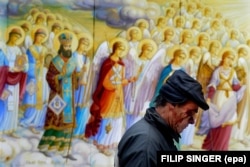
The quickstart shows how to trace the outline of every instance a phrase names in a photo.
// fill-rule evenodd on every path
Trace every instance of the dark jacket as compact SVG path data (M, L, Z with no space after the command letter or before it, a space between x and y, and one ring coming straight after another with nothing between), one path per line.
M173 140L174 138L178 142L180 135L171 128L166 123L155 110L154 108L148 108L143 119L134 124L131 128L126 131L120 142L118 146L118 155L119 167L157 167L157 151L177 151L176 147Z

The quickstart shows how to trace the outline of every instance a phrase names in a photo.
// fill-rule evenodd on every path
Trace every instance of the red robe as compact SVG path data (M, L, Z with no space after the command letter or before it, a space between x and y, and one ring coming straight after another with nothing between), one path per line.
M25 91L26 85L27 74L23 72L10 72L8 66L4 66L0 67L0 95L2 95L2 93L5 87L5 84L14 85L16 85L18 82L20 85L20 89L19 96L20 100L21 100L23 96Z
M92 97L93 101L93 102L90 108L90 112L91 116L86 126L85 133L85 137L88 137L93 136L96 134L97 134L102 119L101 114L100 102L103 92L105 89L103 86L103 82L105 77L114 65L117 62L115 62L109 58L107 58L103 63L101 68L100 71L99 78L96 89L94 92ZM124 63L122 61L118 61L118 64L124 66Z

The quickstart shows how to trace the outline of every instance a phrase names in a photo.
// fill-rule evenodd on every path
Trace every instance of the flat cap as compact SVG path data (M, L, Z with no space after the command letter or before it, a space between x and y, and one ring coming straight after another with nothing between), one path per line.
M204 94L203 94L201 85L198 81L194 79L185 72L181 70L177 70L173 72L173 73L166 81L161 88L159 92L159 94L163 95L167 100L169 102L173 104L183 103L189 100L195 102L198 106L204 110L210 109L204 98Z

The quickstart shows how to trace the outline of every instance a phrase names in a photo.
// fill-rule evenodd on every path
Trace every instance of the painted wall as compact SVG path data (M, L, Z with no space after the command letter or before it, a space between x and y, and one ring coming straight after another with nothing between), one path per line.
M123 87L124 101L121 105L124 109L122 113L123 122L116 134L122 134L131 123L128 117L137 116L132 121L136 121L144 115L147 106L154 94L158 79L163 68L168 65L173 57L174 50L178 48L185 48L187 56L183 62L178 62L176 66L180 66L197 79L198 72L202 64L210 65L212 72L219 66L224 50L233 51L235 58L232 66L236 70L242 68L243 72L236 73L237 83L246 89L241 92L242 97L238 104L236 113L239 123L234 122L230 142L240 143L239 148L249 149L249 138L250 128L248 128L250 115L248 111L250 107L249 98L250 91L249 86L250 44L249 23L249 7L250 3L246 0L236 1L228 0L220 1L212 0L208 1L202 0L180 0L180 4L175 0L143 0L137 1L125 0L23 0L5 0L0 2L0 48L5 55L9 53L6 49L6 45L11 28L27 24L28 32L19 40L18 46L21 50L22 54L26 54L27 49L32 45L34 38L34 31L39 27L45 27L47 32L46 40L42 45L47 48L44 58L50 54L55 57L59 48L57 38L53 39L52 43L49 42L52 26L56 23L61 26L61 32L67 30L72 32L76 38L82 36L88 37L88 47L83 53L89 61L85 66L78 62L79 70L86 68L85 92L80 94L85 103L78 106L85 107L85 114L76 114L78 120L88 120L90 107L93 102L92 96L95 91L102 63L110 54L114 40L121 39L127 46L124 58L126 72L123 77L132 81L132 77L136 77L136 81ZM41 153L37 147L43 135L44 130L42 126L37 127L31 123L24 126L19 125L23 117L29 117L26 112L27 108L21 100L19 102L17 117L9 121L16 121L17 127L13 129L19 138L12 137L3 125L6 120L6 108L0 108L0 164L18 166L35 165L58 166L66 165L78 166L97 166L101 164L105 166L112 166L115 148L111 149L111 156L109 156L95 144L95 140L86 141L83 130L78 134L72 136L70 152L76 157L77 161L68 161L65 165L65 158L56 153L50 158ZM183 149L191 149L200 150L205 135L198 137L194 131L191 143L183 144ZM204 47L198 44L198 39L201 34L207 34L208 38ZM164 39L164 33L167 28L175 34L170 41ZM220 44L217 52L213 53L209 46L212 41L216 41ZM46 109L43 109L44 115L35 116L42 124L45 120ZM132 29L139 30L133 42L133 37L128 36ZM138 21L145 21L145 30L139 29ZM35 23L38 15L45 17L41 23ZM238 52L239 48L245 49L247 53L240 56ZM74 52L78 45L77 39L71 46ZM31 42L25 44L25 36L30 36ZM181 15L183 25L178 25L177 20ZM140 104L140 111L135 112L135 104ZM33 91L27 81L25 90ZM167 16L166 11L171 8L174 13ZM118 144L109 140L107 145L114 145ZM191 50L197 51L198 55L191 55ZM10 94L4 97L2 93L2 101L6 100ZM85 126L87 122L82 121L80 126ZM140 53L145 53L145 57L139 57ZM49 104L49 101L44 100L45 106ZM231 144L229 150L236 149ZM204 92L206 89L209 83L204 85ZM202 76L208 71L201 71ZM48 68L48 64L44 63L44 67ZM197 21L197 27L192 26ZM41 76L45 78L46 72ZM236 32L234 37L231 32ZM199 123L200 117L196 119ZM202 83L205 80L198 80ZM151 45L147 49L146 45Z

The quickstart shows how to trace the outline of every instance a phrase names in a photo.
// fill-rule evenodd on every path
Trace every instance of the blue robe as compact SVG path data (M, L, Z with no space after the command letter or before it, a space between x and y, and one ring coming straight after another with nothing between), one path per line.
M86 87L87 86L81 85L80 84L75 92L75 96L76 112L76 128L74 129L74 133L73 135L77 137L83 136L85 132L85 128L89 118L89 105L88 107L85 103L84 105L84 98L86 90L85 91ZM88 58L84 55L82 55L82 61L86 63ZM78 53L76 52L74 52L73 55L74 59L77 60ZM81 71L81 67L77 67L76 70L76 72L80 72Z
M0 122L3 122L4 116L5 111L7 110L6 101L4 101L0 99ZM9 66L9 63L3 51L0 49L0 68L4 66ZM0 126L0 131L2 131L1 127L1 123Z
M23 118L20 119L20 124L25 127L28 127L43 128L44 124L47 107L47 103L45 103L46 99L46 95L47 91L43 89L42 92L42 99L37 99L37 97L38 91L36 91L32 94L31 94L26 90L22 104L25 106L25 110ZM32 54L36 54L39 56L45 56L46 51L42 46L42 50L38 51L35 46L31 46L27 51L28 60L29 64L29 68L27 72L27 80L26 84L28 84L32 81L35 85L42 84L43 86L47 83L44 83L44 67L38 67L38 63L34 55ZM38 107L38 102L42 103L40 107ZM38 79L38 78L43 78L39 80Z

